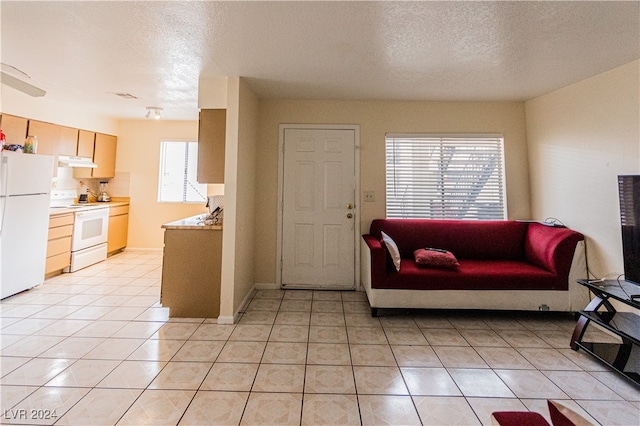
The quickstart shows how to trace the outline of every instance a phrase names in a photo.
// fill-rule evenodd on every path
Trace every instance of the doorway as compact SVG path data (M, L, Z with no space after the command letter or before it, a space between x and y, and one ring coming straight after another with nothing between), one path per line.
M357 264L359 247L359 211L356 201L358 192L358 150L359 126L315 126L281 125L280 132L279 201L278 282L282 288L351 290L356 287L358 276Z

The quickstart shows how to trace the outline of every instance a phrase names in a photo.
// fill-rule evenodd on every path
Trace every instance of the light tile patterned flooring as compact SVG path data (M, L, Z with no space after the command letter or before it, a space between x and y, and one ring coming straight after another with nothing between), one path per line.
M567 346L575 322L571 316L501 313L485 314L383 311L380 318L372 318L363 292L257 290L237 325L219 325L210 319L169 319L167 309L159 306L161 256L158 252L126 251L90 268L52 278L39 287L0 302L2 424L117 425L307 424L312 425L366 424L488 425L492 410L533 410L547 415L546 398L562 400L597 425L640 425L640 390L585 354L573 351Z

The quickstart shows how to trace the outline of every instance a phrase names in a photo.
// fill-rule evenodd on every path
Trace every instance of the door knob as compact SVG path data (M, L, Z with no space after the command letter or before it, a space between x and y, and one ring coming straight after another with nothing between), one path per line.
M353 219L353 214L352 213L348 213L347 216L347 218L351 219L352 217Z
M350 210L354 208L353 204L349 204L351 203L347 204L347 209L351 209Z

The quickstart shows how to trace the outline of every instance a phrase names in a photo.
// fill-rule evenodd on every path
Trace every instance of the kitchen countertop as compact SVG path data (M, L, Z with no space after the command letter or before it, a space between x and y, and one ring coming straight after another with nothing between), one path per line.
M109 202L104 202L96 203L98 202L87 203L87 206L113 207L129 205L131 203L128 201L113 201ZM54 216L72 213L82 210L81 206L80 208L50 208L50 216Z
M168 223L162 225L161 228L166 229L178 229L213 230L222 230L222 225L205 225L202 220L206 213L201 214L183 219Z

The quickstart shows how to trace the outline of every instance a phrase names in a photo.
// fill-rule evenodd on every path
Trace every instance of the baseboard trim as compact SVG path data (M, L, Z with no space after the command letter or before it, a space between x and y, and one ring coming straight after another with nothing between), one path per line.
M280 287L275 283L255 283L254 285L254 289L259 290L265 290L280 289Z
M233 316L218 316L218 324L233 324L237 323L241 314L245 311L249 304L252 298L256 291L257 284L254 284L251 289L247 292L247 294L239 307L236 311Z
M233 316L219 316L217 319L217 324L234 324L235 322L235 317Z

